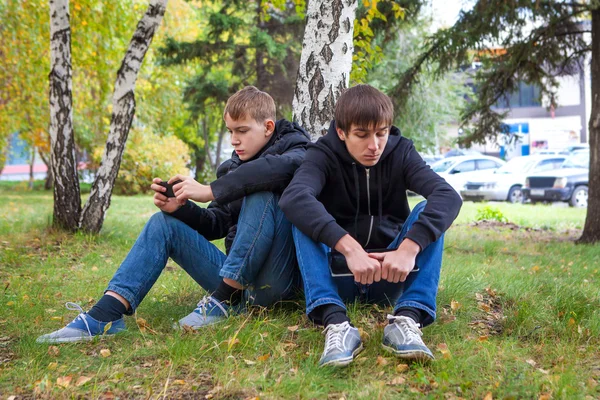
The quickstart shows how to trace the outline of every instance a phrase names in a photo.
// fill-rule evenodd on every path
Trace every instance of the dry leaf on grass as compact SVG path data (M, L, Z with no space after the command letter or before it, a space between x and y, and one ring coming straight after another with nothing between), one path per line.
M452 311L456 311L461 308L461 304L458 302L454 300L452 300L450 306L451 304L451 309Z
M493 400L493 396L491 392L488 392L485 396L483 400Z
M49 362L47 369L50 370L55 370L57 368L58 364L57 362L51 362L50 364Z
M437 348L442 354L443 358L448 359L452 358L451 357L451 353L449 349L448 348L447 344L443 343L439 343L441 344L438 344Z
M185 380L179 379L173 381L173 385L184 385L186 384Z
M533 360L532 359L528 359L527 361L526 359L526 363L532 366L532 367L536 367L537 363Z
M258 357L257 360L263 362L269 359L270 358L270 354L268 353Z
M387 382L387 385L394 386L399 385L403 385L406 381L407 380L403 377L396 377L391 380L392 381Z
M298 324L293 326L289 326L287 327L288 331L292 332L296 332L299 328Z
M48 354L51 356L56 357L60 355L60 351L58 347L56 346L49 346L48 350Z
M405 372L409 370L409 366L406 364L398 364L395 368L396 372L401 373Z
M376 364L380 366L384 366L388 364L389 362L388 360L381 356L378 356L376 362Z
M64 376L62 377L58 377L56 381L56 384L61 387L66 388L70 386L72 380L72 376Z
M91 380L92 380L92 377L82 376L80 376L77 380L75 385L78 387L84 385Z
M111 353L109 349L101 349L100 352L101 356L107 358L105 357L109 357L111 354Z

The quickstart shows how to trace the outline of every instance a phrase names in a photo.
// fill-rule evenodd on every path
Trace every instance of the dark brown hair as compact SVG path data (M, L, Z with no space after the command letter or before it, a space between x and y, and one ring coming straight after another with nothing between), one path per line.
M345 90L338 99L335 108L335 116L336 126L341 129L347 134L353 124L357 126L369 128L381 123L391 125L393 121L394 111L393 105L389 97L377 89L369 85L361 84Z
M228 100L224 110L223 115L229 114L230 118L234 120L238 120L249 117L258 122L262 122L268 119L275 121L276 115L276 109L274 100L269 94L260 90L253 86L246 86L231 96Z

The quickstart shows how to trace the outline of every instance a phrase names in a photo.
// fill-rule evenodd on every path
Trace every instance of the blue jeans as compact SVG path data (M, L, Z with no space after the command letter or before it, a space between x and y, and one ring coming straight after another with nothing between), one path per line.
M251 304L265 306L292 296L300 284L300 277L297 265L290 222L285 217L278 206L279 196L269 192L260 192L245 197L237 224L237 232L229 254L225 254L196 231L183 222L163 212L155 213L146 224L132 248L110 282L106 290L115 292L125 298L131 304L127 314L132 314L157 280L170 257L179 265L201 286L208 292L213 292L222 281L224 277L232 279L247 287L245 291L246 300Z
M328 254L330 250L326 245L316 242L294 227L293 231L294 241L296 246L298 262L304 283L304 288L306 300L306 312L310 317L313 310L318 307L327 304L334 304L345 308L344 302L361 301L394 306L394 311L403 307L412 307L425 311L428 316L423 322L424 326L432 323L436 316L436 299L442 260L443 246L443 235L420 252L416 259L416 264L420 270L410 273L404 283L392 283L384 280L368 285L363 285L354 281L354 277L332 277L328 266ZM417 204L405 222L401 231L387 248L396 250L424 208L426 201Z

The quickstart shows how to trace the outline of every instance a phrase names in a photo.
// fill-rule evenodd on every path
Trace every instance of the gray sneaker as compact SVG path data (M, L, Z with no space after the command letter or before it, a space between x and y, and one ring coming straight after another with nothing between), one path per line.
M340 324L331 324L322 332L326 335L325 348L319 363L320 367L328 365L335 366L345 366L351 363L353 360L363 348L362 343L358 329L351 326L347 321Z
M422 340L422 333L420 329L420 325L411 318L403 316L388 315L387 317L392 323L384 328L383 342L382 345L384 349L393 353L401 358L425 361L435 359L432 353L427 347Z
M37 338L36 343L46 343L51 344L90 341L96 336L107 337L125 330L125 324L123 318L110 322L97 321L86 313L83 310L77 303L67 302L65 307L70 310L79 311L79 315L71 322L63 328Z
M231 315L239 313L243 308L241 304L237 306L229 306L217 300L211 296L205 296L198 304L196 309L191 313L178 321L174 328L183 328L187 327L195 330L207 326L218 323L223 321Z

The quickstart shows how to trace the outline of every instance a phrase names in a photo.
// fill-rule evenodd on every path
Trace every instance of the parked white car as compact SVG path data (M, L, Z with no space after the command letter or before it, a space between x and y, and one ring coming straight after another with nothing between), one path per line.
M432 170L442 176L459 194L467 181L483 174L492 174L492 172L507 163L499 158L488 156L478 155L472 156L462 156L446 158L437 162L431 166Z
M479 201L485 200L498 201L508 201L512 203L522 203L524 200L522 189L525 184L525 179L529 174L552 170L560 167L567 157L566 155L534 155L513 158L506 164L489 175L482 179L474 179L467 181L463 190L461 190L461 195L464 200Z

